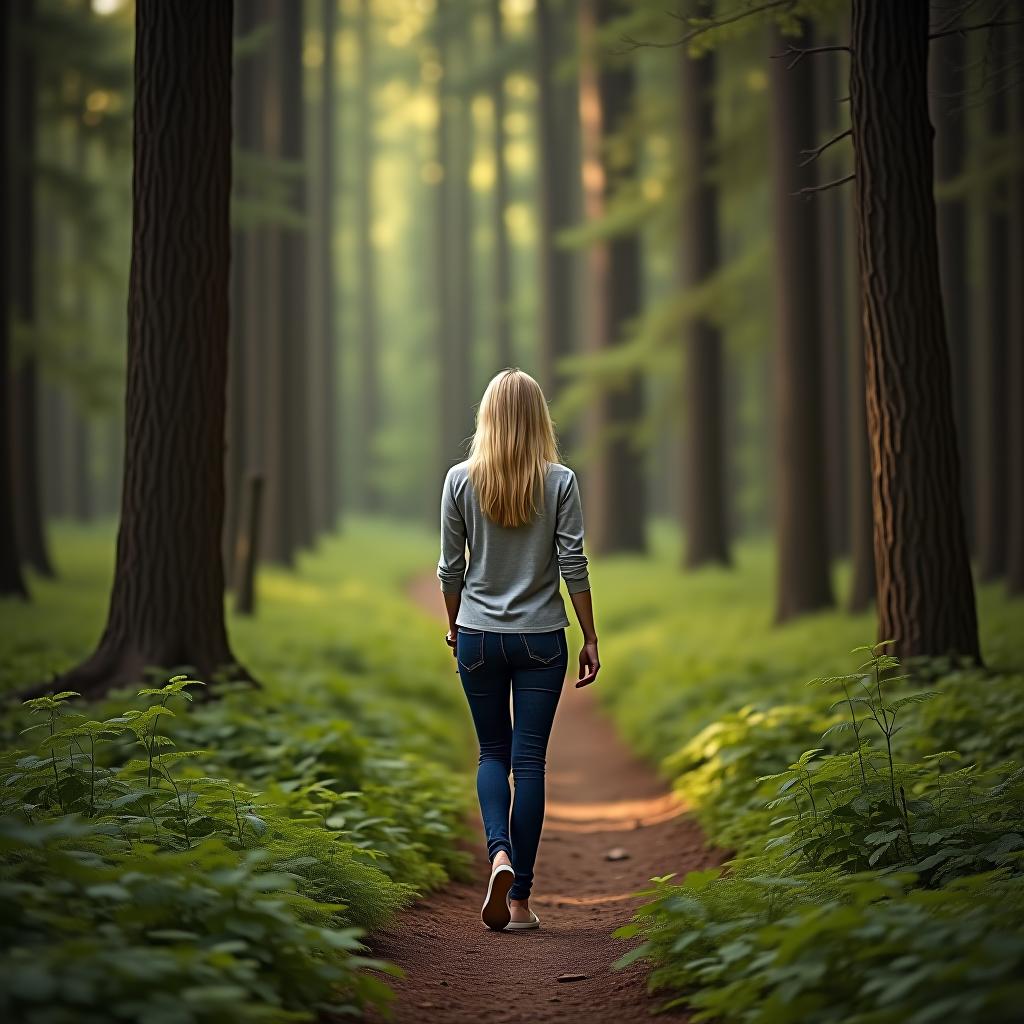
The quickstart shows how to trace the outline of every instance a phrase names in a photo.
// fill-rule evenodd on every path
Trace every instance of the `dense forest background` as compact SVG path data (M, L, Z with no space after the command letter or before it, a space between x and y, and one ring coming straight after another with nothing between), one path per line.
M777 619L839 602L860 610L874 597L870 467L862 371L862 304L854 209L845 4L752 5L685 31L656 3L271 3L237 4L233 49L230 327L224 529L227 586L242 585L251 489L262 486L259 558L285 565L354 512L433 520L442 471L464 454L475 400L502 365L523 365L547 387L567 460L581 472L594 552L642 551L650 518L678 521L688 529L687 566L728 562L735 538L774 534L779 552ZM59 572L47 545L48 521L108 519L119 511L124 434L125 312L130 234L132 9L125 4L20 0L11 10L17 48L11 67L11 247L13 490L21 560L43 575ZM964 530L980 576L1022 589L1019 382L1020 109L1019 32L1005 5L934 4L927 103L935 126L935 189ZM837 591L829 567L849 557L853 580Z
M433 571L441 480L465 452L482 388L503 366L520 365L545 386L566 461L579 474L608 684L597 698L625 741L679 793L708 840L737 859L645 891L646 911L628 926L655 983L728 1021L1011 1021L1020 1003L1024 753L1024 13L1020 0L234 0L14 0L1 6L4 232L0 270L0 690L28 701L0 712L0 1010L40 1021L134 1019L150 994L154 1021L220 1021L227 1001L241 1020L308 1019L318 1005L357 1011L387 998L356 937L460 873L472 738L438 627L409 596ZM221 697L172 720L201 683ZM199 911L191 886L209 878L216 891ZM291 960L258 939L288 935Z

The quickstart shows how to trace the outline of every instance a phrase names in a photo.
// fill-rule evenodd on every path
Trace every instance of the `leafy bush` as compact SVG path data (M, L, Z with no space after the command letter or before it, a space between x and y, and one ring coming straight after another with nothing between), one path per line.
M736 852L726 869L655 879L633 921L617 934L643 941L619 962L643 959L652 965L651 987L673 993L668 1004L697 1008L696 1018L764 1022L926 1022L957 1014L959 1019L999 1021L1018 1018L1024 950L1020 913L1024 896L1024 771L1021 767L1024 676L937 662L913 665L905 677L881 647L857 651L867 661L847 675L833 649L871 626L866 619L825 613L777 630L770 627L766 551L741 547L738 571L678 574L673 559L608 561L597 567L608 669L616 678L601 697L639 749L654 756L713 840ZM980 592L985 649L994 665L1019 664L1022 656L1021 606L984 587Z
M131 1020L151 1022L308 1020L387 1003L389 966L367 956L361 938L422 892L465 870L465 855L455 850L471 793L464 780L472 752L468 715L436 626L400 595L403 579L431 563L426 537L385 524L353 524L292 573L268 571L261 575L261 615L231 622L236 652L260 677L259 690L217 683L216 700L189 702L196 682L183 675L162 686L172 666L153 672L154 685L86 706L68 693L7 710L0 720L6 738L0 768L0 1016L37 1022ZM9 688L38 678L87 652L107 585L106 532L60 529L54 534L65 579L59 587L39 580L36 608L5 607L17 625L2 636L2 685Z
M70 692L27 702L43 734L34 749L8 751L0 759L2 782L0 900L4 907L0 935L5 951L2 1005L9 1019L48 1020L97 1019L220 1020L228 1009L236 1020L302 1019L302 1011L318 1005L339 1010L380 1000L387 990L363 969L384 966L362 956L356 926L380 923L412 897L412 888L393 881L371 863L366 852L340 834L289 814L228 780L186 770L204 756L202 751L176 751L159 724L175 715L168 703L199 683L180 676L163 687L140 691L154 703L102 721L69 710ZM142 755L112 766L101 763L105 747L126 734Z

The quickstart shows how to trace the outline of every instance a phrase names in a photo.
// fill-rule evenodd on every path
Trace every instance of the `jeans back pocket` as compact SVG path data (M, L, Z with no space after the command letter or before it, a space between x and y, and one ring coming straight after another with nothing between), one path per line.
M562 630L557 631L533 633L521 633L520 636L531 659L544 664L551 664L561 657L563 653L561 640Z
M456 641L457 659L462 668L471 672L484 663L484 634L480 632L466 631L460 627L457 634Z

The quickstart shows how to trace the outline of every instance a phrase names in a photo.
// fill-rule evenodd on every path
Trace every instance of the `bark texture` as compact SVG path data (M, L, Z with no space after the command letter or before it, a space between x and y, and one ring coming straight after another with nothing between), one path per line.
M31 46L25 42L35 16L35 0L14 0L16 23L21 34L14 63L16 80L14 103L17 149L11 233L16 242L18 257L13 268L15 318L30 329L35 325L37 317L35 265L36 237L36 210L33 166L37 153L36 68ZM42 449L40 442L39 402L40 388L38 362L30 352L13 371L14 386L11 397L16 526L20 556L23 562L44 577L54 577L54 571L45 534L41 479Z
M940 199L937 205L937 224L941 283L952 372L952 390L959 451L964 468L961 484L961 497L969 546L974 545L974 505L969 468L964 461L972 446L970 326L967 265L968 245L967 201L963 195ZM935 130L934 151L934 168L936 185L957 181L964 172L967 147L965 104L967 49L965 35L954 34L931 41L929 49L929 95L931 119Z
M9 338L10 316L9 274L10 246L6 237L0 244L0 395L4 409L0 415L0 596L28 597L28 593L21 570L18 552L14 511L13 470L11 459L11 427L10 410L11 384ZM9 75L7 70L10 66L12 7L4 3L0 12L0 128L0 141L9 139ZM0 158L0 202L4 211L3 221L8 224L9 186L9 160Z
M974 442L975 551L979 578L989 582L1001 576L1006 568L1007 542L1009 395L1007 384L1009 291L1008 176L1003 175L991 184L985 197L985 270L974 347L975 359ZM986 53L993 69L989 86L991 93L987 107L988 134L993 143L1006 135L1008 124L1008 95L1004 66L1009 56L1004 44L1006 32L1013 29L993 29ZM1019 279L1012 287L1023 287Z
M960 470L953 414L949 358L940 287L935 206L932 194L932 149L926 90L929 11L928 0L904 0L898 5L852 0L851 118L854 135L857 210L865 335L867 414L871 449L880 639L894 640L898 656L958 655L980 661L974 592L960 502Z
M847 602L847 610L855 614L864 611L875 601L876 587L871 462L868 439L865 388L863 325L855 200L851 189L843 198L845 265L847 271L845 283L848 340L847 353L847 390L850 506L849 510L851 579Z
M801 167L801 150L814 148L815 136L813 64L805 59L789 68L784 60L774 60L770 70L770 96L776 256L775 406L777 579L775 616L777 623L834 604L830 578L822 398L821 311L818 287L818 230L816 203L794 193L816 183L814 165ZM776 33L773 53L785 50L785 40Z
M228 317L229 197L231 174L231 53L232 7L230 0L137 0L136 27L132 260L129 287L125 466L115 572L107 625L95 654L58 683L93 695L111 686L136 681L147 666L190 667L208 681L235 662L225 633L221 550L224 496L224 430Z
M692 569L707 564L730 564L726 501L726 472L724 391L722 342L718 328L705 315L688 321L684 340L685 484L684 498L685 566ZM682 209L682 224L685 234L681 244L680 285L683 291L698 287L717 271L719 263L718 191L709 176L714 138L714 108L715 60L712 52L694 60L685 51L680 59L680 71L683 157L687 162L687 186Z
M1009 183L1009 244L1008 276L1011 283L1009 319L1009 385L1008 494L1006 583L1010 595L1024 595L1024 289L1019 285L1024 279L1024 89L1017 88L1011 96L1010 127L1015 146L1016 168ZM1016 52L1024 52L1024 26L1018 25L1015 31Z

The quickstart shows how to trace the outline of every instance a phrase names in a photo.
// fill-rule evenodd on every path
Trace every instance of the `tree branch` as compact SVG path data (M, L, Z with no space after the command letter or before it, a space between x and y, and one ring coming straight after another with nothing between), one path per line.
M644 47L669 49L681 46L710 31L774 9L794 6L797 0L763 0L765 1L725 16L708 19L701 24L691 29L676 40L669 42L660 42L640 41L628 36L623 36L622 40L631 50ZM671 15L678 20L684 20L683 16L675 14Z
M932 40L954 35L963 35L971 32L989 28L1013 26L1023 24L1021 19L1013 20L996 20L959 27L936 32L929 34L928 39Z
M832 52L844 52L852 54L852 48L841 44L820 46L804 48L796 47L790 44L784 52L770 55L773 60L793 56L787 65L787 69L792 69L807 55Z
M813 149L805 149L800 152L806 157L799 166L803 167L808 165L817 159L830 147L847 137L852 136L852 129L846 129L819 146Z
M818 185L804 187L791 195L796 196L804 196L808 198L817 193L832 189L840 186L855 179L855 174L851 173L841 178Z

